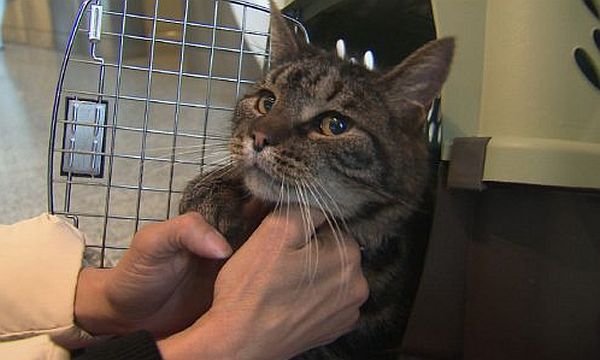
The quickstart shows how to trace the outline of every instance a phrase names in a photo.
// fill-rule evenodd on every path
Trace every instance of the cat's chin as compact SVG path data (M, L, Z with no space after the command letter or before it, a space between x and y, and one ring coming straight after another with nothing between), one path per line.
M298 194L295 186L286 183L282 185L282 181L274 177L258 166L251 166L243 169L243 174L244 183L248 191L255 197L265 202L274 204L277 203L303 204L317 209L327 204L333 213L342 218L346 218L354 215L364 204L359 201L351 201L356 198L348 193L348 187L341 183L339 187L343 189L339 193L334 189L322 190L320 194L325 194L320 201L315 199L309 189L304 194ZM335 206L330 205L332 198L345 200L343 204L338 202Z
M253 196L268 203L284 203L297 204L301 202L311 207L318 207L318 205L313 202L311 197L305 194L301 201L295 187L288 184L282 184L282 180L275 178L260 168L254 166L245 169L243 177L246 188Z
M251 167L244 170L244 182L247 188L252 194L254 196L266 202L277 202L282 199L280 193L281 189L280 182L273 179L272 177L262 170L256 167Z

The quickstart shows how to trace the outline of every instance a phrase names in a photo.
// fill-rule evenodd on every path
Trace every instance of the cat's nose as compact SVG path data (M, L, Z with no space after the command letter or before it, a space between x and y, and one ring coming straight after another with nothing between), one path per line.
M252 137L254 144L254 150L258 152L261 152L266 146L270 145L270 142L266 134L262 132L258 131L254 131L252 135Z

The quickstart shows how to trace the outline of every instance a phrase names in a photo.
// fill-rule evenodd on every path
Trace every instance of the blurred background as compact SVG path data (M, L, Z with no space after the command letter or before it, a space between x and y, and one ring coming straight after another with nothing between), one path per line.
M600 4L595 0L278 0L277 4L306 25L312 42L331 49L338 38L346 39L351 55L374 49L379 68L394 65L416 48L437 36L454 36L458 44L453 66L442 96L443 146L433 223L420 285L402 350L421 359L600 359L600 228L597 224L600 208ZM213 83L207 92L208 51L205 46L191 46L185 57L178 54L184 30L179 22L160 21L155 31L159 41L150 48L148 38L155 10L162 19L182 18L182 0L162 0L155 9L156 0L129 0L130 5L124 44L122 83L118 85L116 67L122 0L105 0L105 34L97 50L107 60L105 99L112 105L120 88L119 139L113 139L119 156L115 161L114 189L109 200L104 193L107 187L103 178L75 178L67 193L74 194L72 206L64 205L68 181L60 174L61 152L54 153L57 209L82 214L79 225L89 236L89 244L112 251L122 249L139 222L160 220L176 212L177 189L198 172L198 152L177 153L172 171L162 161L171 156L174 105L177 99L186 105L178 116L187 138L180 145L192 146L203 133L226 134L235 99L266 66L268 15L256 11L245 19L255 35L240 36L241 12L234 6L222 6L218 21L238 32L190 30L183 40L198 45L213 41L221 49L240 48L244 58L230 51L216 51L212 68ZM1 37L0 75L0 223L7 224L47 211L48 138L55 90L66 41L80 0L0 0ZM62 96L94 97L98 90L98 64L89 59L87 34L76 38ZM213 0L190 0L190 13L195 22L210 23L214 5ZM153 158L143 169L144 180L140 185L141 122L146 115L151 133L147 135L146 155ZM56 148L61 148L67 105L63 102ZM178 67L187 75L177 92ZM148 71L151 49L155 49L154 71ZM154 99L149 105L142 101L147 97Z
M0 53L0 106L3 110L0 116L0 190L0 223L11 223L47 211L47 146L54 93L65 48L74 18L81 1L0 0L3 44ZM128 19L126 32L131 36L125 40L123 62L132 69L122 73L122 94L133 97L146 96L148 77L150 42L139 38L152 33L152 22L146 18L154 13L154 1L130 1L128 11L143 17ZM181 24L159 23L156 36L164 41L155 45L154 68L164 73L154 74L149 96L158 100L174 101L177 94L177 76L169 76L179 68L179 48L168 43L182 38ZM243 91L230 82L214 82L211 86L210 99L206 98L207 84L205 79L190 78L182 84L182 101L190 103L208 102L217 107L209 114L218 128L211 129L211 133L228 134L227 121L238 93ZM71 64L65 82L65 89L77 90L76 96L88 96L96 91L98 82L97 66L89 61L87 36L76 36L73 53L81 62ZM107 68L107 92L114 92L116 84L116 68L121 20L123 1L104 1L105 10L114 14L105 16L103 30L114 35L103 38L97 53L114 65ZM209 51L201 48L189 48L182 69L189 73L208 74ZM214 58L213 75L220 76L235 73L238 67L238 55L220 51ZM182 126L188 126L188 130L198 134L203 131L204 110L197 108L185 108L180 114ZM122 101L122 125L134 125L144 118L144 103L133 101ZM174 106L151 105L150 127L165 128L172 124ZM196 1L190 3L190 21L212 23L212 1ZM247 56L241 68L240 78L254 80L262 73L265 57ZM183 6L181 1L161 1L158 10L158 15L165 19L182 17ZM132 134L120 138L117 152L140 154L141 138ZM224 6L219 13L219 22L239 26L241 19L240 9ZM186 41L202 44L211 43L211 29L193 29L188 31ZM248 13L248 28L266 32L268 25L268 14ZM266 36L246 35L245 44L248 51L265 52ZM80 209L102 208L97 191L78 195L82 200ZM167 154L172 140L168 137L153 136L147 148ZM218 46L239 46L241 36L220 31L216 40ZM122 175L134 182L136 165L119 167L131 171ZM130 193L112 201L122 204L132 204ZM147 181L158 180L163 168L146 177ZM181 178L190 179L198 170L190 168ZM267 1L254 1L267 6ZM81 28L87 28L86 18ZM147 203L145 208L152 209Z
M3 43L0 55L0 119L0 201L3 205L0 209L0 223L11 223L46 211L46 192L47 142L49 134L49 116L52 106L60 62L73 17L78 5L75 1L41 1L1 0L0 5L0 19L4 20L1 28Z

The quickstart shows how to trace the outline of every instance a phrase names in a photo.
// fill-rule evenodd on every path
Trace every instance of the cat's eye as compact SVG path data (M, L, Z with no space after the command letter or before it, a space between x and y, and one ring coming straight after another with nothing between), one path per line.
M349 122L342 116L338 114L330 114L325 116L321 120L320 125L320 129L323 134L329 136L334 136L339 135L345 132L349 129Z
M264 92L260 97L257 103L257 109L262 115L269 113L272 109L276 101L276 98L274 94L270 92Z

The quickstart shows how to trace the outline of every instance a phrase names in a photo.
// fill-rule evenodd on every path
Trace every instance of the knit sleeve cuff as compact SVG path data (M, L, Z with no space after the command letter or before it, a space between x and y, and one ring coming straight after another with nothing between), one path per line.
M96 344L86 349L80 354L74 354L73 359L78 360L162 360L162 358L155 341L151 334L145 331L139 331L125 336L116 338L102 343Z

